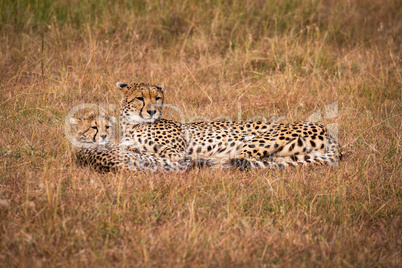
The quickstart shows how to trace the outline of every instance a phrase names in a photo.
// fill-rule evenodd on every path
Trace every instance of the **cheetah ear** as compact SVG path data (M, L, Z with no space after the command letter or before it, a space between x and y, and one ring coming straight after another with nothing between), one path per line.
M123 93L124 94L126 95L131 87L127 86L129 85L121 82L117 82L116 85L118 89L119 87L119 91L120 89Z
M72 117L71 119L70 117L70 124L73 125L78 125L81 120L77 118Z
M156 88L162 91L164 91L164 86L160 85L155 85Z
M116 85L119 89L122 89L128 87L128 85L124 83L120 82L117 82Z

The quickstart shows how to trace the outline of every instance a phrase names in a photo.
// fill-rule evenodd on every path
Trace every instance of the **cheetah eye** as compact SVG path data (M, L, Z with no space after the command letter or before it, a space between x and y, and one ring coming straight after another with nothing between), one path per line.
M156 101L160 100L162 98L160 97L156 97Z
M96 130L97 128L97 126L92 126L91 128Z
M135 99L142 101L144 101L143 97L138 97Z
M106 126L106 129L109 129L110 127L111 126Z

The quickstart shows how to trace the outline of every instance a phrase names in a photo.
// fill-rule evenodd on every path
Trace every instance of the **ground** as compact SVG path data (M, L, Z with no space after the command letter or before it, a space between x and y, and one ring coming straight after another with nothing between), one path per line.
M399 17L402 7L401 1L309 1L239 1L202 3L159 1L148 1L138 5L131 1L37 1L1 1L0 46L0 127L0 259L3 266L144 266L158 265L173 266L371 266L398 267L402 262L401 162L402 105L401 50L402 23ZM75 165L70 142L64 132L64 120L69 111L78 104L92 103L114 108L117 117L121 96L114 86L117 81L146 82L165 85L168 118L189 122L196 117L205 119L224 118L235 120L261 117L288 122L315 119L333 126L346 155L338 167L319 167L282 170L215 170L207 169L173 173L127 172L103 175Z

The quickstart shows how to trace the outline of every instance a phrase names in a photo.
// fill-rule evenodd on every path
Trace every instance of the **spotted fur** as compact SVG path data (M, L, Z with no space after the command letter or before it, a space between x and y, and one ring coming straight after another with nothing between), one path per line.
M274 168L313 163L328 165L336 165L341 157L337 141L328 133L326 128L321 124L309 122L301 122L285 124L281 123L217 121L209 122L199 122L183 124L172 120L161 119L164 96L164 91L163 87L143 83L130 85L122 83L117 83L118 88L122 91L124 95L121 112L122 131L123 135L122 143L129 150L144 153L153 153L165 158L176 160L188 157L195 159L212 159L226 165L243 168L254 166ZM149 110L155 110L154 116L150 114Z
M119 145L111 142L113 128L113 124L108 116L97 111L89 110L81 110L79 115L72 118L70 122L74 140L74 150L78 164L84 166L90 166L99 172L115 172L122 169L135 170L150 170L155 171L162 170L166 171L171 170L185 170L193 164L190 159L181 159L174 162L166 158L157 157L151 153L140 153L126 150Z

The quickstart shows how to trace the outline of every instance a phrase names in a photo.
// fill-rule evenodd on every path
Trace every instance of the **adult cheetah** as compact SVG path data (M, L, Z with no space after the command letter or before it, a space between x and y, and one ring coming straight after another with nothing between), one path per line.
M122 143L129 150L142 153L150 152L174 161L188 157L195 159L211 159L237 167L247 167L253 165L273 167L313 163L327 165L337 165L342 155L339 150L339 145L322 124L307 122L288 123L242 122L222 121L183 123L161 118L164 101L164 87L143 83L134 83L130 85L118 81L117 86L124 95L121 110Z

